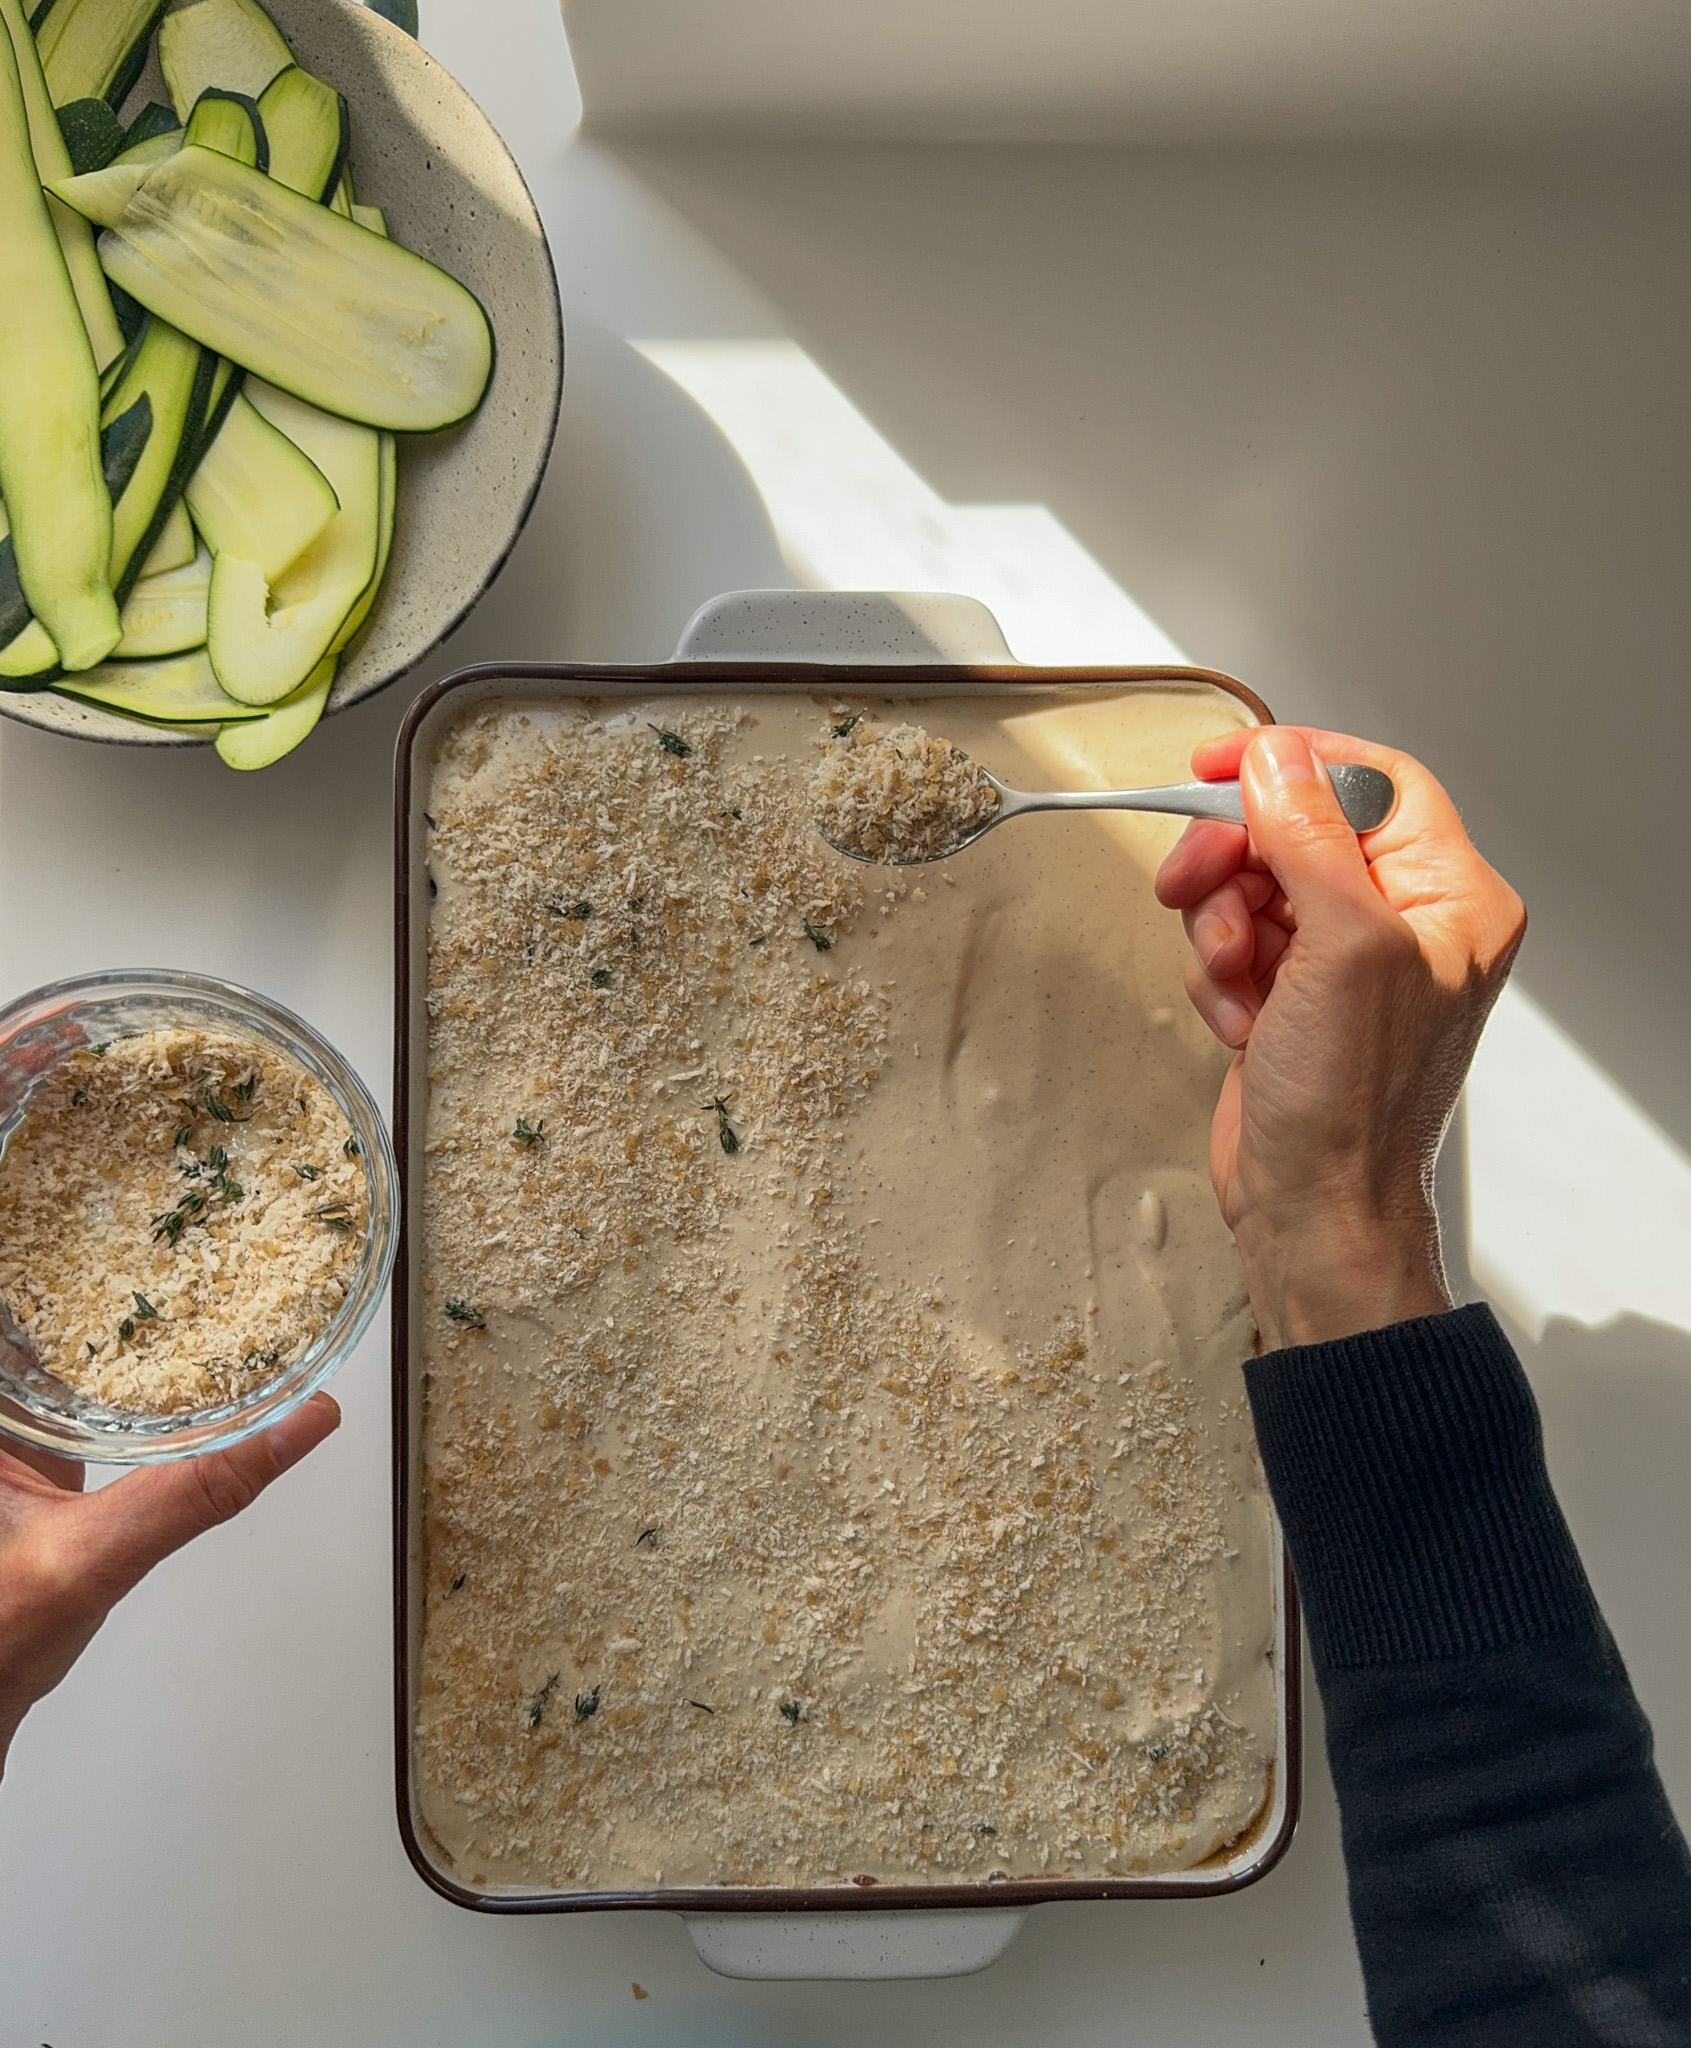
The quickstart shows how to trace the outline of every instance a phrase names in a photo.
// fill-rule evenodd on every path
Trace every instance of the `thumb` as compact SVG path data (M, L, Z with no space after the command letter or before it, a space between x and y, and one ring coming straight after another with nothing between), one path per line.
M82 1578L111 1602L124 1596L153 1566L196 1536L228 1520L250 1505L272 1481L298 1462L337 1428L341 1418L337 1402L321 1391L268 1430L226 1450L139 1470L85 1498L78 1537Z
M1254 733L1241 759L1239 772L1246 820L1256 852L1272 870L1302 926L1317 920L1323 908L1366 901L1377 908L1377 897L1356 834L1344 816L1326 774L1303 735L1293 728L1271 726Z

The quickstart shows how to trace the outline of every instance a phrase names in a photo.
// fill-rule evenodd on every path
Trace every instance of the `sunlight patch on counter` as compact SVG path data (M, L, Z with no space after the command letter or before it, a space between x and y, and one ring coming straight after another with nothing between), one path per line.
M797 343L787 338L637 341L638 351L693 399L733 447L763 499L790 571L808 588L961 592L992 609L1018 659L1037 664L1185 664L1188 658L1044 505L958 506L944 500ZM1613 1081L1523 990L1509 988L1486 1031L1466 1093L1470 1264L1477 1280L1502 1308L1536 1334L1555 1315L1597 1326L1629 1312L1691 1330L1691 1162ZM1052 761L1058 780L1074 778L1075 763Z
M1046 665L1185 663L1184 654L1044 505L952 506L931 487L798 344L790 339L637 340L635 349L690 396L732 444L763 500L788 565L799 584L816 589L947 591L977 597L994 612L1019 660Z
M1507 987L1485 1032L1466 1093L1470 1258L1474 1275L1488 1295L1536 1336L1553 1316L1597 1327L1628 1312L1691 1331L1691 1161L1615 1082L1521 988Z

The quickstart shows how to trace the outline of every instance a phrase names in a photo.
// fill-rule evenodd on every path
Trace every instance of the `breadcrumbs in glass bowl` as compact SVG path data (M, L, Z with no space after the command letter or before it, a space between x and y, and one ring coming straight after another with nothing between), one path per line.
M339 1054L298 1018L260 995L194 974L161 971L104 973L43 988L0 1010L0 1434L85 1462L151 1463L224 1447L273 1424L325 1383L361 1339L388 1283L397 1240L397 1184L388 1132L366 1088Z

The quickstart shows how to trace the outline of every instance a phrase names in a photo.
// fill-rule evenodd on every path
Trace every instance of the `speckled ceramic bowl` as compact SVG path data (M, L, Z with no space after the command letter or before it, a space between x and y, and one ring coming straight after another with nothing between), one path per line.
M352 172L359 201L383 207L395 239L447 269L481 299L495 331L497 356L492 384L479 411L465 424L434 435L400 437L393 557L371 617L343 658L328 708L333 714L401 677L458 624L495 579L526 521L555 437L563 374L563 341L557 285L543 226L517 165L489 121L449 73L399 28L349 0L264 0L302 66L338 86L352 110ZM138 745L194 746L212 737L139 724L51 692L0 692L0 715L77 737ZM154 56L124 111L167 98Z

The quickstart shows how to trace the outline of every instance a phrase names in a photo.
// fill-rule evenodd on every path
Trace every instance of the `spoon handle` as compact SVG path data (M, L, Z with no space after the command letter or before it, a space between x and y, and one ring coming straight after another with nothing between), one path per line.
M1236 780L1198 782L1140 790L1081 792L1015 792L1007 811L1125 810L1244 823L1241 789ZM1328 776L1347 820L1358 833L1374 829L1388 818L1397 798L1394 783L1380 771L1358 764L1328 763Z

